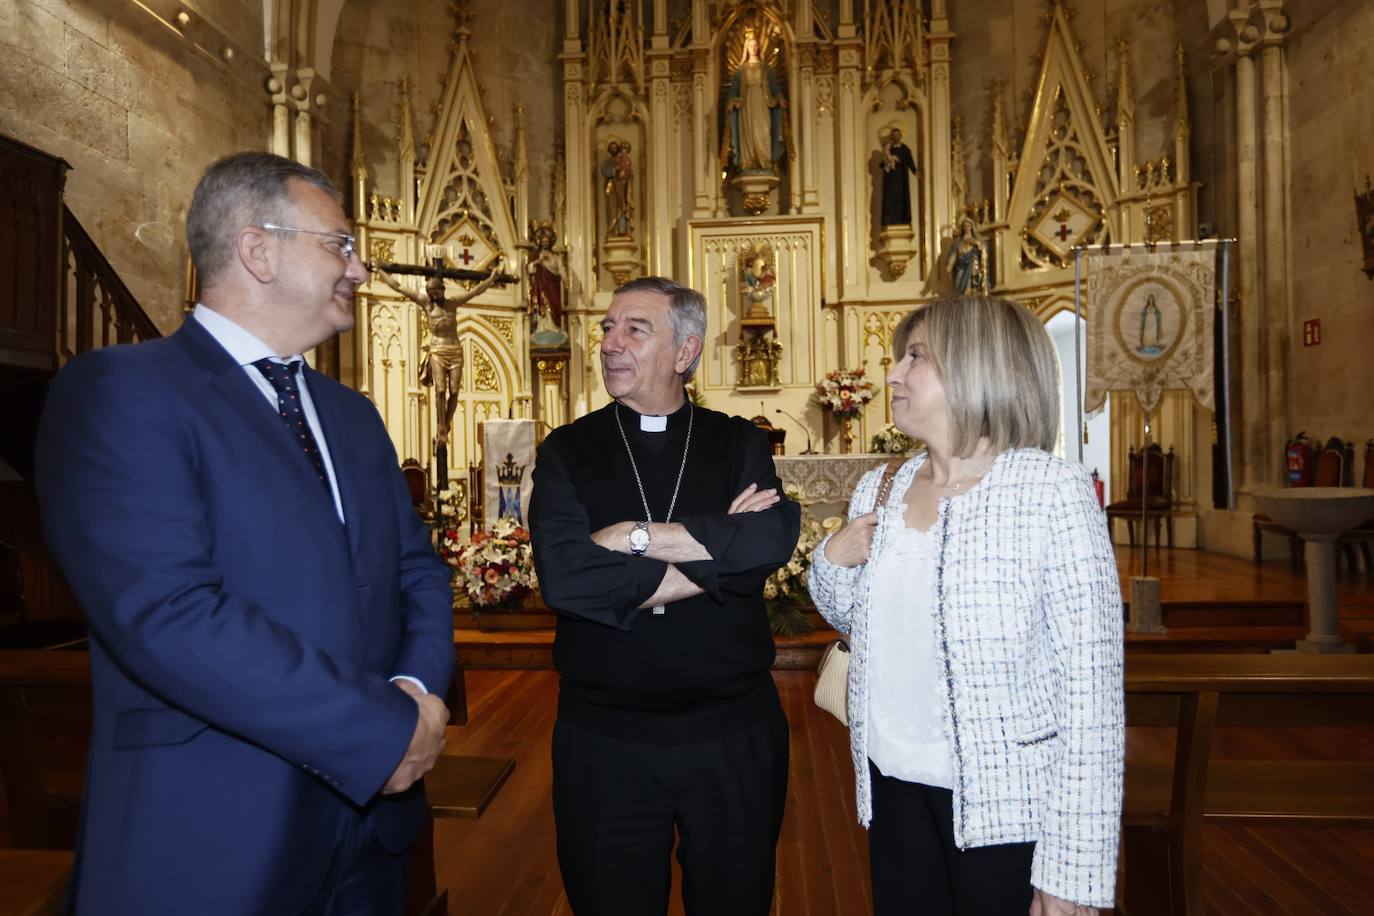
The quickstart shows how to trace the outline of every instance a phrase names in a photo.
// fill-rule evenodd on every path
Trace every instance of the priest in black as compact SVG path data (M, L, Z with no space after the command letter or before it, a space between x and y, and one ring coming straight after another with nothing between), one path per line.
M761 592L766 578L790 558L799 534L800 508L782 496L766 436L746 420L692 405L683 388L698 364L705 336L705 302L699 292L652 276L619 287L603 322L602 371L612 404L550 433L537 454L530 519L535 559L543 598L558 614L554 659L561 678L558 716L553 737L554 801L559 862L570 905L578 916L650 916L668 911L671 855L676 834L686 914L762 916L770 911L788 768L788 729L770 673L774 647Z

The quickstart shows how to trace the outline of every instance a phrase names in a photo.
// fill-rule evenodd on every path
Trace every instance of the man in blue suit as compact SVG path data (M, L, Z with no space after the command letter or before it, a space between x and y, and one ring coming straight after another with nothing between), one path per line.
M427 814L420 780L441 751L448 713L442 701L453 666L450 579L411 506L390 438L369 400L302 365L300 354L353 325L353 289L367 278L334 187L321 173L269 154L245 153L212 164L197 188L187 219L188 243L202 282L202 301L177 333L163 340L98 350L71 361L51 386L40 430L37 480L48 541L87 615L90 624L94 714L84 811L73 890L77 912L118 915L399 914L404 898L405 852Z

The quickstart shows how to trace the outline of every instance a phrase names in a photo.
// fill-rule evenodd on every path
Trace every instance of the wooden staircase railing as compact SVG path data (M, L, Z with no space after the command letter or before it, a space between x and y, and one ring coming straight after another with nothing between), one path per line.
M71 211L63 206L63 242L64 268L58 307L56 343L59 363L63 364L78 354L107 345L154 339L162 335Z

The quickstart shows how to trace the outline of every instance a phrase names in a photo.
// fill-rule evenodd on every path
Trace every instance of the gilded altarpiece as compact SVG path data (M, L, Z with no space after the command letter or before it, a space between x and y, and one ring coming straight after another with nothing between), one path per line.
M831 368L864 366L880 385L891 334L871 332L875 320L887 328L891 314L933 295L940 253L954 225L949 94L950 32L946 0L881 0L837 5L834 17L819 17L810 2L755 0L724 4L692 0L688 16L673 19L664 0L566 0L563 64L566 183L565 235L570 253L571 414L580 415L605 403L596 354L600 322L618 278L653 273L689 280L706 293L710 309L706 356L696 384L710 407L787 424L774 411L787 409L836 448L835 433L807 399L816 380ZM912 168L897 183L909 199L909 251L886 251L882 240L883 148L896 130L910 153ZM773 326L765 333L744 319L739 255L762 246L774 257ZM775 384L740 378L736 348L745 332L779 344ZM889 417L886 399L879 397L858 426L862 441ZM793 426L788 451L804 449L805 438ZM611 149L631 145L619 168Z
M403 82L397 102L398 186L406 190L397 198L379 197L370 187L360 121L355 115L353 166L356 237L369 264L429 265L437 255L448 268L511 272L519 281L490 289L458 307L457 332L464 358L457 405L447 446L449 479L465 479L468 465L481 463L479 427L485 420L530 417L532 407L527 295L517 257L521 249L516 220L525 214L524 133L518 109L514 155L499 155L486 130L487 120L473 68L467 28L460 24L426 163L418 163L409 91ZM433 388L420 382L420 364L429 342L428 324L419 307L385 286L374 272L358 292L356 329L344 338L342 375L376 403L401 458L417 458L435 481L434 442L437 427ZM473 283L447 280L445 293L451 300L464 298ZM409 276L401 279L415 293L423 287L423 277Z

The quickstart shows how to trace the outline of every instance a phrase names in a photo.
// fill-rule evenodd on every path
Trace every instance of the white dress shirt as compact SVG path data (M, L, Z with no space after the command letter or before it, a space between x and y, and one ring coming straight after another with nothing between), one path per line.
M303 359L302 354L295 354L284 359L273 353L270 347L250 332L228 318L201 304L197 304L191 315L235 360L262 394L274 412L278 411L278 394L270 381L253 363L265 357L283 365L294 359ZM327 476L339 521L345 522L344 511L328 446L303 371L296 377L303 414L310 429L316 440ZM414 684L424 693L428 693L426 686L417 678L407 675L396 675L390 680L405 680Z
M278 395L270 380L252 363L265 358L284 365L295 359L303 360L303 356L298 353L283 359L274 353L268 345L233 321L202 304L197 304L192 315L230 355L240 366L262 394L274 411L278 410ZM344 511L327 443L303 371L297 375L302 411L318 446L322 462L325 469L337 514L341 523L345 521Z

